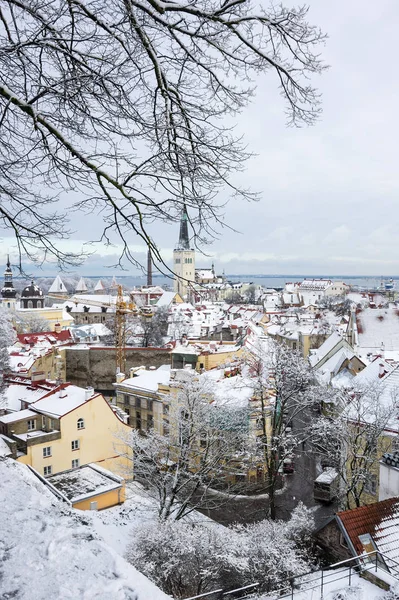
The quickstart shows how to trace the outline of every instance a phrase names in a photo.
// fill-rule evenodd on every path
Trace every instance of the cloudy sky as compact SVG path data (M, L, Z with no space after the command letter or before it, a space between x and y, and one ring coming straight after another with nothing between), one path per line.
M398 126L399 96L397 33L399 18L398 0L380 0L377 4L360 0L310 0L309 20L330 35L322 54L331 68L314 82L323 94L323 114L317 124L310 128L293 129L285 127L284 102L279 95L274 77L270 75L259 82L256 100L237 120L237 133L243 133L249 149L257 155L250 160L239 182L261 193L261 201L249 205L231 202L226 212L226 222L241 232L237 233L224 229L219 240L206 249L213 257L218 270L230 273L365 275L399 275L398 231L399 227ZM110 274L104 265L115 263L114 250L100 248L81 270L83 274ZM158 241L167 260L171 259L173 246L178 236L178 228L163 225L158 228ZM69 242L74 249L86 230L76 221L75 240ZM211 263L210 258L197 256L197 267ZM144 257L144 248L139 245L134 249L139 259ZM3 250L12 243L4 238Z

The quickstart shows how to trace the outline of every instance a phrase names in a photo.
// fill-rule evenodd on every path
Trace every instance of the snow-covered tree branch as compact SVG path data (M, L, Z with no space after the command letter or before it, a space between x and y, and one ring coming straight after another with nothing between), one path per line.
M81 252L64 252L58 242L69 235L68 222L58 194L68 191L68 210L102 213L105 227L98 237L107 244L118 239L122 246L120 261L137 262L129 247L129 231L151 248L154 264L164 264L155 241L150 237L148 224L155 220L174 221L180 216L183 201L189 206L197 244L213 236L221 217L221 203L216 196L222 188L247 199L254 196L247 190L237 188L230 179L230 172L240 170L248 155L239 139L235 138L223 117L236 115L252 98L255 75L273 74L286 103L289 123L313 123L320 111L320 99L309 79L324 68L318 52L325 35L307 21L307 7L264 6L251 1L225 2L214 0L175 3L152 0L134 1L76 0L5 0L0 8L0 223L12 231L22 252L43 262L49 254L61 263L79 263Z
M142 483L150 496L156 499L159 509L159 517L161 521L172 519L178 520L198 508L211 508L226 503L240 488L230 481L229 473L232 469L230 464L244 448L248 437L248 425L246 412L238 412L227 406L220 407L215 405L211 387L206 377L199 377L190 372L182 371L180 375L185 376L185 380L181 380L164 404L168 408L167 423L168 432L164 435L154 430L144 432L134 429L122 442L134 451L134 477ZM222 488L225 492L219 495L213 490Z

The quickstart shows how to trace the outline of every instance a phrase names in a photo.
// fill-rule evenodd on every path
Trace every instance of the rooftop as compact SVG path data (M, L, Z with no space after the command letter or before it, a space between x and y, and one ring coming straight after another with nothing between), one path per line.
M48 480L52 485L72 502L77 502L86 498L113 490L122 486L123 479L104 469L98 467L97 465L91 464L75 469L63 472L48 478Z
M365 506L337 513L336 517L341 521L357 553L361 555L364 551L364 546L358 537L365 534L369 534L380 552L384 554L393 560L399 561L399 498L395 497Z

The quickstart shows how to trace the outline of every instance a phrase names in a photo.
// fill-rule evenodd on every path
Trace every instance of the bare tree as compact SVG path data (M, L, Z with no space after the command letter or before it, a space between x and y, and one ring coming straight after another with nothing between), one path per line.
M314 375L311 368L298 352L292 350L284 344L270 341L267 348L257 345L247 358L253 385L253 392L256 403L252 411L252 418L256 419L260 434L257 438L259 457L264 465L266 486L269 497L268 511L271 519L276 519L276 492L285 461L294 459L296 453L302 451L302 445L309 439L312 412L320 399L320 388L315 383Z
M313 424L314 448L319 453L323 465L333 467L338 473L340 485L339 496L341 507L345 509L361 506L364 502L364 493L370 489L370 483L373 478L376 487L378 475L378 461L384 452L391 450L392 438L386 431L389 427L389 422L398 415L397 403L398 389L387 390L381 383L367 386L358 386L350 392L335 392L334 407L330 417L321 418Z
M12 324L12 320L10 312L0 307L0 407L2 403L2 394L5 386L4 381L4 375L9 372L10 365L8 347L12 345L15 341L16 337Z
M254 75L274 73L286 104L290 124L313 123L320 111L320 99L308 78L324 69L318 50L325 36L307 21L307 7L288 9L281 5L258 6L249 0L202 0L178 3L161 0L88 1L74 0L4 0L0 14L0 217L3 227L11 229L22 252L43 262L51 254L60 264L80 262L81 252L65 252L58 240L70 236L63 201L67 202L68 212L101 213L105 224L100 240L110 244L117 237L124 244L120 260L137 261L128 246L130 231L150 247L154 263L164 264L155 241L151 240L148 224L156 220L172 221L178 219L184 202L188 205L197 243L213 235L222 211L215 197L222 187L244 198L253 197L246 189L238 189L230 179L230 172L241 169L247 154L240 140L234 137L223 116L235 116L252 97Z
M34 333L47 332L51 330L49 321L42 317L40 314L18 312L16 319L16 329L17 333Z
M156 499L159 509L159 519L163 521L170 519L178 520L198 508L211 508L227 502L234 495L237 485L229 483L229 462L244 448L248 433L246 413L239 413L227 407L226 402L220 408L213 403L212 387L205 376L200 376L181 370L181 381L177 383L176 394L172 394L166 402L168 409L168 435L163 435L154 429L147 432L133 430L123 441L134 453L134 475L146 488L150 496ZM210 490L221 487L225 488L223 494L217 494Z
M168 328L168 309L165 307L160 307L152 317L141 316L140 321L140 327L142 331L142 336L141 338L143 347L147 347L152 346L156 347L164 345L164 339L167 334Z

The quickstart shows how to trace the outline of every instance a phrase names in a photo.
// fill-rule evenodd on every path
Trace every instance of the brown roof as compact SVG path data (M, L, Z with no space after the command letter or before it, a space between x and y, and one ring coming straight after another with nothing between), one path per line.
M387 555L392 559L399 560L399 497L394 497L362 507L340 512L336 514L337 519L341 522L357 553L360 554L364 552L363 544L359 541L359 536L368 533L372 538L379 551Z

